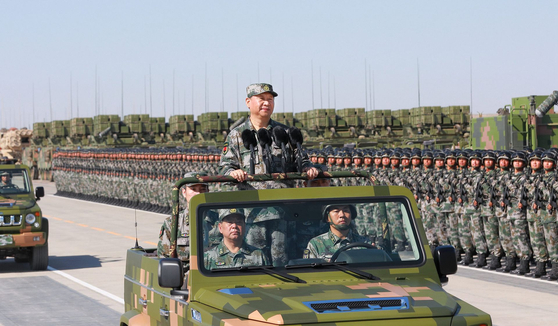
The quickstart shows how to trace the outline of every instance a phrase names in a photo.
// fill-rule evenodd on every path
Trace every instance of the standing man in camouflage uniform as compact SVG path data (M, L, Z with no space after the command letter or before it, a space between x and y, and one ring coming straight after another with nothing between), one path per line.
M488 246L485 235L484 226L484 221L482 217L481 203L477 202L483 199L481 187L483 183L483 173L481 169L481 156L477 151L471 154L469 159L471 176L468 183L465 183L465 189L468 194L469 204L466 209L466 213L470 218L470 229L475 247L478 254L476 264L476 268L481 268L487 265Z
M542 161L542 152L536 151L529 155L529 162L531 169L531 174L525 184L527 201L529 207L527 211L527 218L533 254L536 264L535 271L531 273L526 273L525 276L538 278L546 274L546 263L548 260L548 253L544 237L544 229L542 223L546 218L547 213L542 202L542 191L541 187L543 182Z
M288 143L286 147L287 153L283 153L280 144L273 143L271 150L271 171L268 171L265 164L264 149L258 138L257 131L263 128L271 130L276 127L280 127L286 130L286 126L271 119L274 108L275 98L278 94L273 91L272 85L263 83L252 84L247 87L247 93L246 104L250 111L250 116L245 123L232 130L227 137L224 145L220 163L221 170L220 175L230 175L239 182L246 181L250 166L250 158L251 154L250 150L245 148L242 139L242 134L244 130L252 130L255 134L257 140L257 145L254 149L255 157L254 165L256 174L287 172L291 172L296 171L295 163L294 159L298 153L298 149L291 148ZM315 178L319 172L316 168L312 167L307 155L303 154L303 172L307 172L309 180ZM286 161L286 167L287 171L282 171L282 166L281 162L282 156ZM287 159L292 157L292 161Z
M499 239L502 249L505 254L507 263L505 268L499 267L493 268L499 271L507 271L508 266L510 271L516 268L516 255L515 248L513 244L512 230L507 209L507 204L510 198L507 183L511 176L510 169L510 156L508 152L504 151L499 153L497 159L497 163L499 170L497 173L497 182L494 183L494 195L499 199L495 208L494 209L494 213L498 221ZM503 201L504 205L500 205Z
M511 229L511 233L516 254L520 261L519 269L516 269L516 260L507 259L507 263L505 268L501 272L509 272L515 274L523 275L529 272L529 260L532 254L529 238L529 234L526 216L526 212L528 204L526 200L525 185L527 178L524 172L524 168L526 164L526 159L524 153L514 153L511 157L513 167L513 171L506 183L507 191L509 195L509 202L507 205L502 198L500 205L506 208Z
M486 152L483 156L483 160L485 171L483 178L478 180L476 188L480 188L482 196L482 204L480 205L481 215L483 219L485 236L490 254L491 261L488 267L489 269L494 270L502 266L500 262L503 252L499 240L499 236L498 219L495 213L498 197L495 192L494 184L497 180L497 177L495 169L495 155L491 152ZM478 205L478 201L473 204Z
M181 192L186 201L186 205L183 210L179 213L179 222L178 220L179 233L177 239L177 249L178 258L184 261L189 261L190 256L189 241L189 202L195 195L208 192L208 187L207 183L195 183L193 184L189 184L181 189ZM158 257L169 257L170 253L171 225L172 216L166 218L160 230L159 239L157 250ZM211 242L211 230L213 229L210 225L215 224L217 219L215 215L207 213L209 215L205 218L204 227L207 225L207 230L204 229L204 242ZM189 172L184 175L185 178L194 177L207 176L206 172Z
M557 208L558 205L557 200L558 187L556 167L556 158L555 154L551 152L543 153L543 167L545 170L545 175L544 179L545 183L543 203L546 203L546 208L548 215L546 219L542 221L547 249L552 266L550 273L546 276L540 278L554 281L558 279L558 231Z

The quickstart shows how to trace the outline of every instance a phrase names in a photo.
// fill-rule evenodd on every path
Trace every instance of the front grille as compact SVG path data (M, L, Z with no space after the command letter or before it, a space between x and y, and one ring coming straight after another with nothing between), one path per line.
M18 226L22 224L22 220L23 216L21 215L0 215L0 227L5 226Z
M372 311L379 310L389 310L408 309L409 306L407 298L388 298L384 299L365 299L345 301L313 302L304 303L318 313L346 312L358 310L359 311L368 310Z

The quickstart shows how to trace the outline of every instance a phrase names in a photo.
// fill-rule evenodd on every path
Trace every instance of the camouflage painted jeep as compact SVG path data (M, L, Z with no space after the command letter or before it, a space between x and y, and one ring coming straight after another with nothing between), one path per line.
M48 266L48 220L43 217L37 202L44 194L44 187L37 187L34 192L30 176L29 168L24 165L0 164L0 259L5 259L9 256L13 256L16 262L29 262L32 270L45 270Z
M404 187L361 186L349 187L296 188L207 193L195 196L190 203L190 259L187 272L183 262L175 258L157 258L155 249L128 249L125 279L125 310L119 325L394 325L492 325L489 315L444 291L442 285L457 269L453 246L438 247L433 254L428 245L416 203L411 192ZM336 209L350 216L354 223L349 223L349 237L353 241L323 255L328 240L336 241L325 218L331 216ZM226 177L183 178L173 189L173 200L177 203L179 190L185 183L231 180ZM171 252L176 248L176 223L180 207L176 203L173 208L173 230ZM368 176L364 171L325 173L329 176ZM244 241L237 252L229 249L235 235ZM284 177L272 175L252 177L264 180ZM405 246L395 245L403 236ZM289 174L289 178L302 178L299 174ZM236 233L231 231L236 224Z

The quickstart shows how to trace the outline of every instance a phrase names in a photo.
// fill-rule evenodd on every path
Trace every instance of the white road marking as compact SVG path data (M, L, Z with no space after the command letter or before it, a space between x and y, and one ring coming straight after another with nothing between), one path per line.
M72 276L64 272L58 270L52 267L48 266L47 269L57 274L89 289L117 302L121 304L124 304L124 299L114 295L108 292L103 290L83 281Z

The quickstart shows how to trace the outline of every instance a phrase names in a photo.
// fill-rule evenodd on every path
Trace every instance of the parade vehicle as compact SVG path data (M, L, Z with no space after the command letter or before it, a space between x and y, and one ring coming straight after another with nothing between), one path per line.
M454 247L442 246L431 251L420 219L419 210L411 192L406 188L394 186L360 186L355 187L309 187L203 193L193 197L189 204L189 261L183 261L177 258L157 258L157 249L145 249L137 246L128 250L124 280L125 313L121 316L120 325L400 325L492 325L491 316L444 291L442 286L457 269ZM235 181L230 177L216 176L181 179L172 187L173 205L170 257L177 257L178 222L180 213L179 200L180 188L190 183ZM350 225L349 242L326 255L321 252L328 239L333 241L330 223L334 223L331 217L335 208L350 217L343 223ZM249 182L264 181L288 182L292 179L305 179L305 174L248 175ZM369 177L368 173L361 171L323 172L323 177ZM232 255L229 245L234 236L242 241L239 251ZM398 247L395 240L404 237L406 246Z
M3 160L0 164L0 259L5 259L13 256L16 263L29 262L31 270L45 270L48 266L48 239L49 227L48 220L42 216L41 210L37 203L40 198L44 196L44 187L38 187L34 189L31 180L29 167L22 165L16 165L12 160Z

